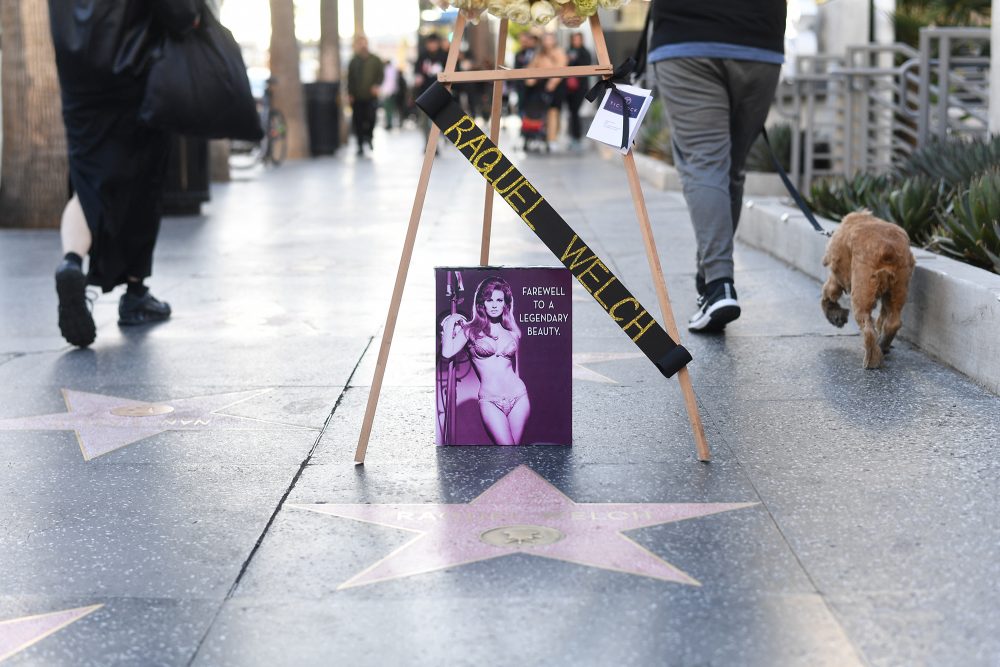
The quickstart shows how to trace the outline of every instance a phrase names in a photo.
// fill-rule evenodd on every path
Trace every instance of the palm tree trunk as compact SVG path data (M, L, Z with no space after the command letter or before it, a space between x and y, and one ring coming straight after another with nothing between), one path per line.
M51 41L46 0L0 0L0 30L3 36L3 55L0 73L3 107L3 148L0 162L0 227L58 227L62 210L68 198L68 187L66 146L54 52Z
M354 0L354 34L357 35L364 34L364 0Z
M270 0L272 31L270 46L270 73L275 79L273 105L285 115L287 127L288 159L297 159L309 157L308 140L302 85L299 74L299 47L295 33L293 0Z
M340 80L341 74L338 1L334 0L320 0L320 27L321 31L319 49L319 70L318 79L322 81L335 82Z

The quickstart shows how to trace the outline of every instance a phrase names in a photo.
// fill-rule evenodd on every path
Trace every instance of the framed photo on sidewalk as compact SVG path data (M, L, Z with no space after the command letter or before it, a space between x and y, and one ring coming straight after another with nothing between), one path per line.
M572 320L571 273L565 268L531 267L437 267L436 272L436 444L441 445L511 445L544 444L570 445L572 441Z

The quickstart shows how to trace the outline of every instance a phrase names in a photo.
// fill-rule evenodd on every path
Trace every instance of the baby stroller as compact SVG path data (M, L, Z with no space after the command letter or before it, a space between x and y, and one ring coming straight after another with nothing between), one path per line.
M549 96L544 89L544 84L524 88L524 101L521 107L521 135L523 139L523 149L528 152L534 148L548 152L549 148L546 138L546 117L549 105Z

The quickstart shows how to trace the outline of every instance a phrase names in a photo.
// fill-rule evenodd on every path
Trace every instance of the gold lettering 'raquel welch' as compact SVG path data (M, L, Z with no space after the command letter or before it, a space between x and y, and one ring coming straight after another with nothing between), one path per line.
M666 376L670 377L690 361L690 354L678 346L616 276L610 267L574 231L532 184L476 124L474 119L462 110L453 96L440 90L424 92L417 104L428 113L444 135L522 220L570 271L582 286L623 331ZM546 327L532 327L530 331L543 331Z

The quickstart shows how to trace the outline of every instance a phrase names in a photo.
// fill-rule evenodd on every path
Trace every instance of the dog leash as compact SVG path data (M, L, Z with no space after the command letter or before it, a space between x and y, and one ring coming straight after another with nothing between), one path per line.
M816 231L828 237L831 236L831 232L826 231L819 223L811 210L798 190L793 184L781 164L770 142L765 128L762 128L761 133L770 155L772 161L786 189L808 221Z

